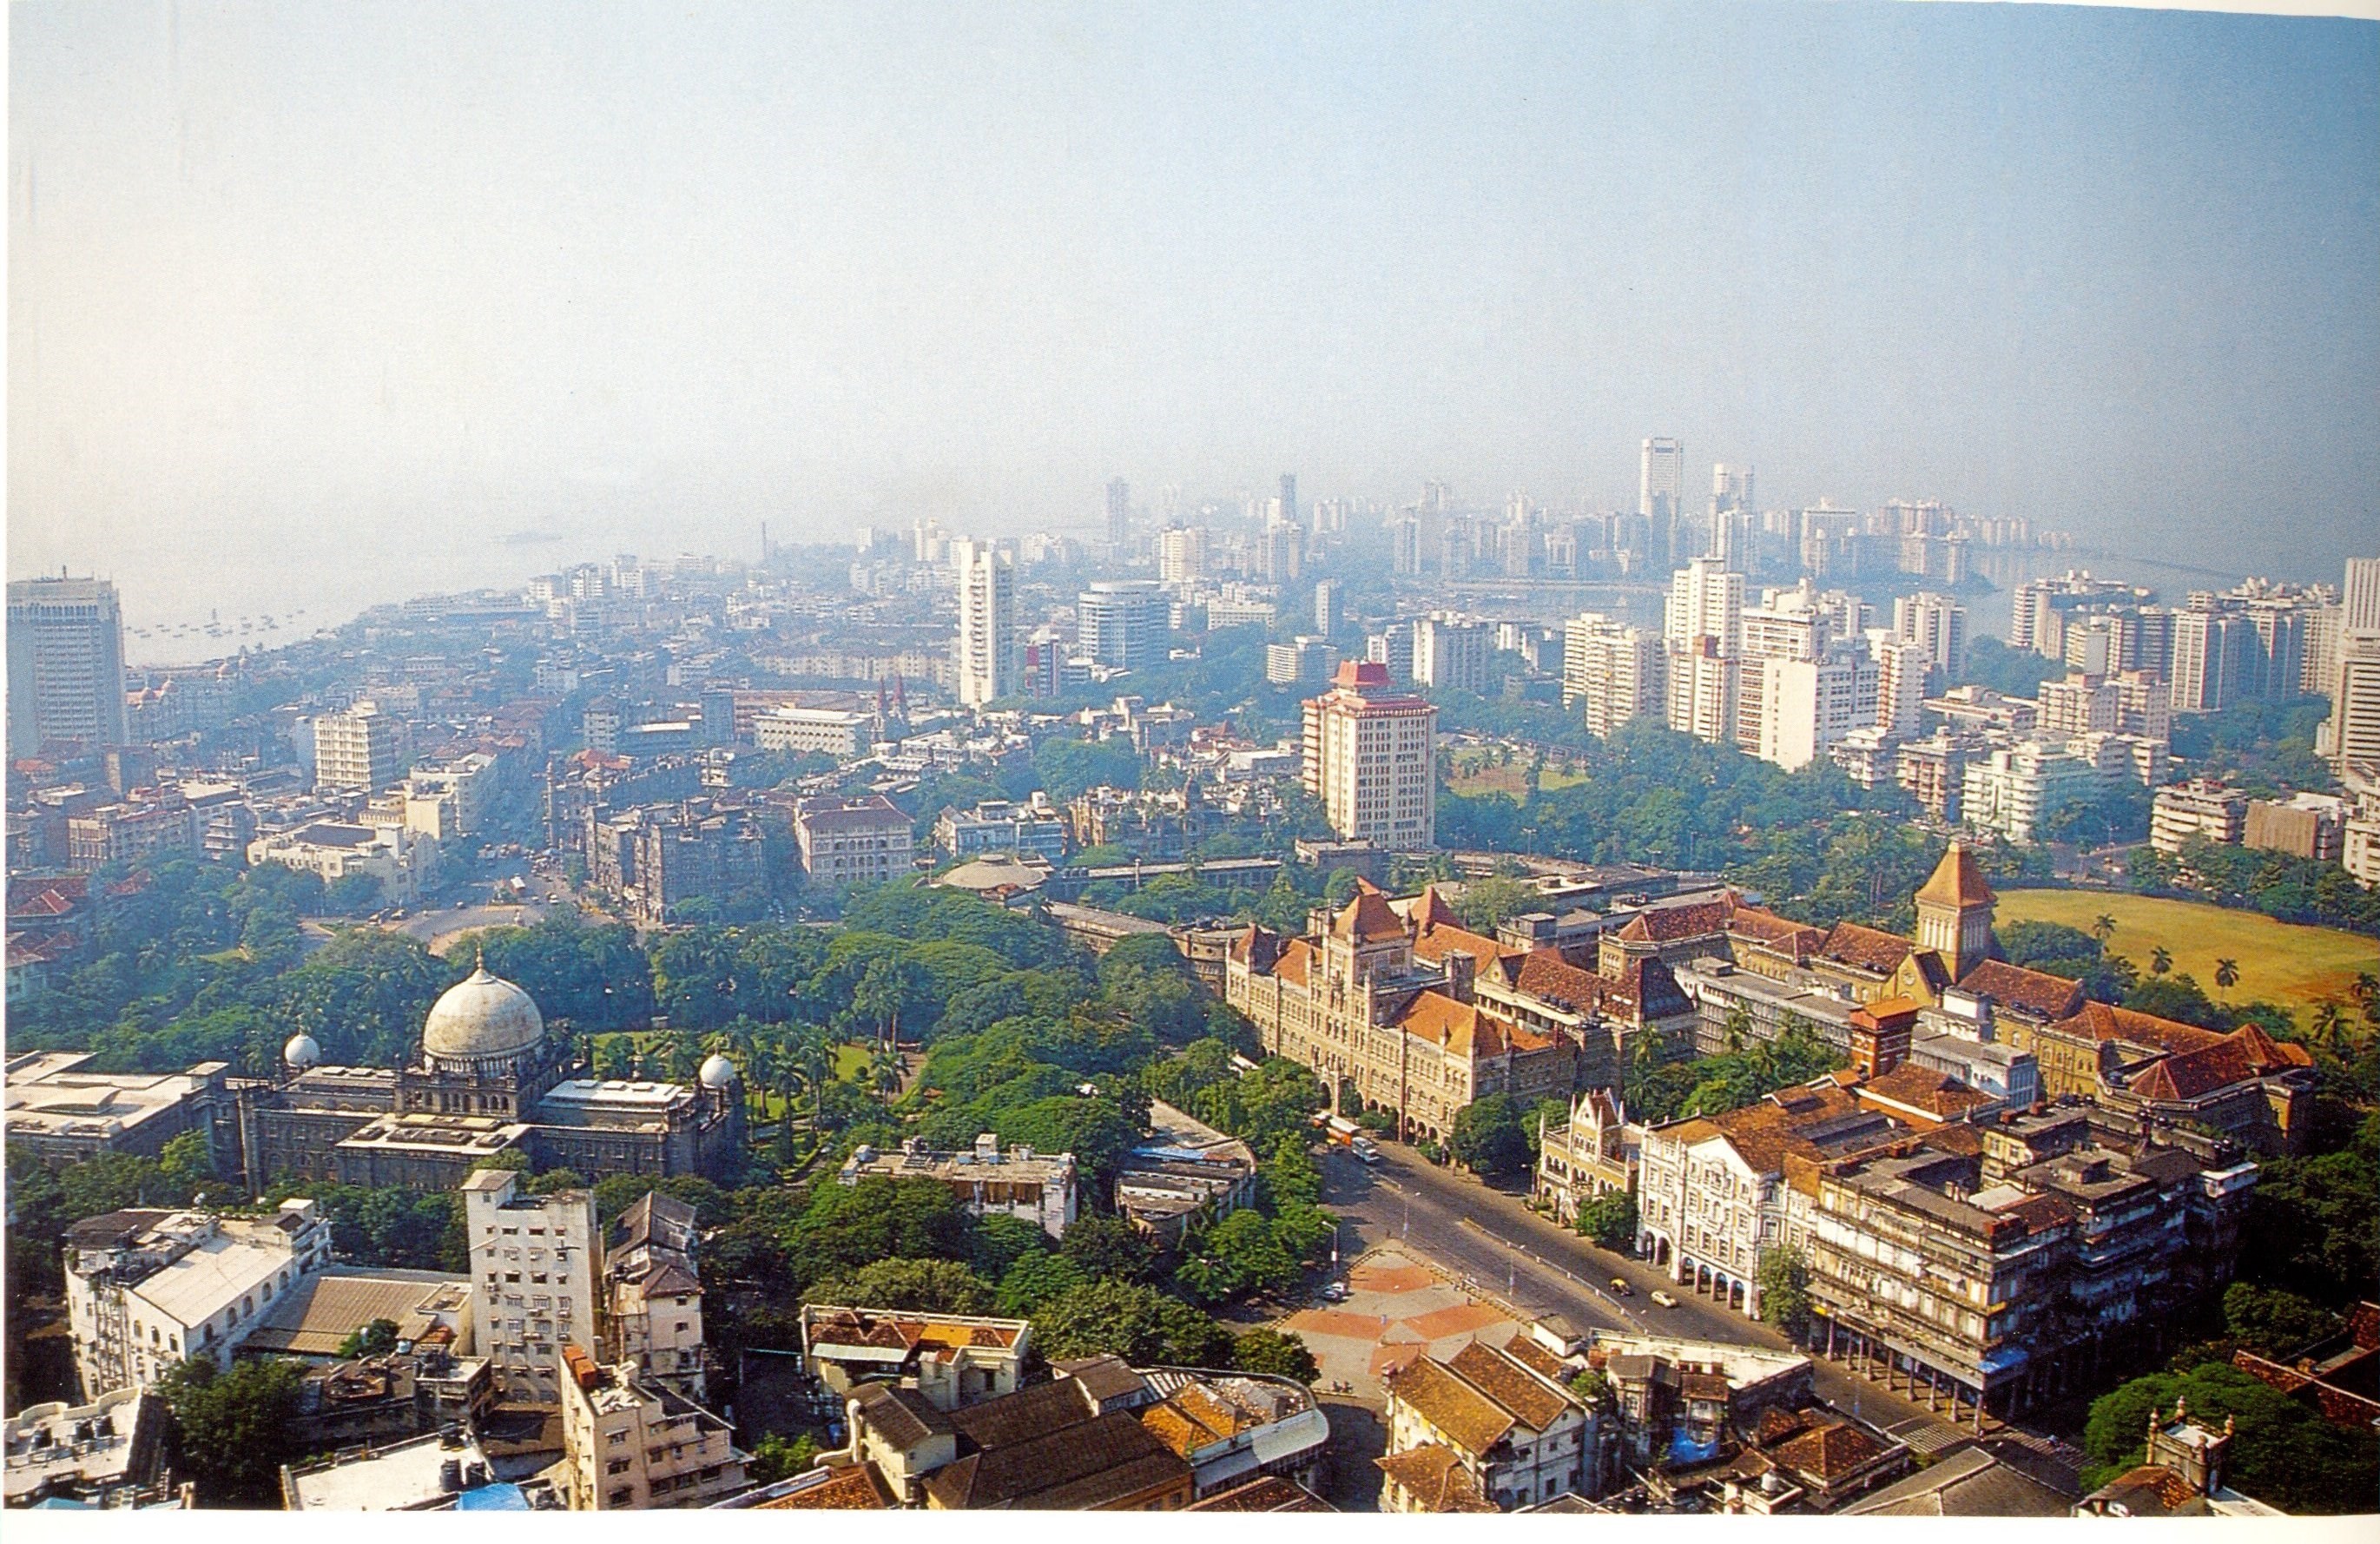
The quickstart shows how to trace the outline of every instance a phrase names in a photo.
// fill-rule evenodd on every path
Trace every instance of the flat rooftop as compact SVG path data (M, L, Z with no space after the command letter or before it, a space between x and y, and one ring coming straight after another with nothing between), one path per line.
M480 1465L484 1474L489 1461L475 1441L457 1447L443 1446L441 1437L433 1435L377 1451L370 1456L335 1460L310 1470L293 1470L287 1475L284 1491L290 1510L364 1512L439 1509L456 1501L461 1489L448 1489L443 1481L443 1465L450 1461Z
M692 1091L687 1086L674 1083L634 1080L575 1078L559 1082L538 1101L542 1105L664 1110L681 1100L691 1100Z
M5 1085L5 1126L10 1136L113 1136L176 1108L202 1088L205 1079L192 1072L171 1074L110 1074L78 1070L93 1059L91 1052L58 1052L29 1054L7 1062Z
M181 1257L144 1278L130 1293L170 1319L185 1325L200 1324L247 1295L267 1286L279 1273L297 1270L290 1235L273 1221L224 1220L219 1228Z

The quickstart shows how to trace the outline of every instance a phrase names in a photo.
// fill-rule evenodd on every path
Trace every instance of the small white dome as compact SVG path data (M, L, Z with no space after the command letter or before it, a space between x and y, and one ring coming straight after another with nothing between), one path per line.
M739 1080L739 1076L734 1064L722 1054L713 1053L705 1060L698 1070L698 1079L704 1087L714 1089L724 1088Z
M528 992L516 985L490 974L482 966L463 981L449 990L431 1006L424 1026L423 1046L427 1053L459 1058L483 1057L518 1052L539 1044L544 1031L540 1014Z
M322 1064L322 1055L319 1043L310 1035L301 1032L290 1038L284 1047L284 1062L293 1070L305 1071Z

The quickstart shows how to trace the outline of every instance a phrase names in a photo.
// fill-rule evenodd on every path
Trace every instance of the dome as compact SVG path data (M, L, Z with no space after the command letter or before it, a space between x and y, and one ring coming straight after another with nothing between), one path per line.
M305 1071L320 1064L323 1057L318 1042L310 1036L301 1032L290 1038L284 1047L284 1060L286 1065L296 1071Z
M483 965L439 998L428 1014L422 1036L423 1051L431 1057L468 1059L515 1054L535 1046L542 1039L543 1023L535 1003L521 987L488 973Z
M714 1053L705 1060L698 1070L698 1079L705 1088L715 1089L723 1088L739 1080L739 1076L734 1064L722 1054Z

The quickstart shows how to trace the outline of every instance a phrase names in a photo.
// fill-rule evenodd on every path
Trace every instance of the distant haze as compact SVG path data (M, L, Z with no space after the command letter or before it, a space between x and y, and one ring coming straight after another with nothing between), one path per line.
M979 530L1090 526L1110 475L1208 497L1298 471L1304 494L1409 500L1427 477L1473 500L1633 505L1639 438L1682 437L1698 503L1715 459L1755 463L1764 505L1930 497L2190 564L2336 581L2344 556L2380 545L2380 26L2361 22L2010 6L1839 5L1486 7L18 3L10 7L9 573L70 565L116 576L132 621L206 605L349 603L501 578L607 552L733 549L934 516ZM513 529L559 531L561 544L491 549Z

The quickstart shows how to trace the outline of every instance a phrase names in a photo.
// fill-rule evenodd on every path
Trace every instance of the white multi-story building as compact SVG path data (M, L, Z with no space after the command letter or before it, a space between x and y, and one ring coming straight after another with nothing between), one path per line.
M204 1356L227 1371L235 1349L291 1291L330 1263L331 1228L313 1199L286 1200L271 1218L227 1218L205 1211L129 1210L84 1221L68 1229L67 1286L69 1333L85 1397L154 1384L188 1358Z
M1685 558L1676 537L1682 511L1682 495L1685 483L1683 445L1677 438L1645 437L1641 450L1639 516L1649 522L1657 559L1665 565L1674 565Z
M497 775L495 757L473 751L443 762L417 762L407 778L407 798L443 802L448 807L433 833L444 838L476 835L484 829Z
M1986 758L1967 763L1961 789L1961 819L1973 829L1995 831L2013 843L2025 844L2038 839L2046 822L2063 808L2096 799L2107 785L2100 772L2062 748L2023 741L2016 746L1992 749Z
M1033 1225L1052 1238L1062 1238L1078 1213L1077 1166L1073 1153L1040 1153L1020 1143L1002 1150L995 1135L984 1132L969 1152L932 1152L920 1138L909 1138L900 1151L881 1151L868 1145L856 1149L838 1172L839 1182L852 1187L867 1177L938 1180L949 1187L970 1216L1006 1215Z
M644 1375L632 1360L605 1368L575 1344L561 1353L563 1432L568 1474L567 1504L572 1511L614 1511L706 1507L747 1489L747 1465L750 1456L733 1446L732 1429L723 1419Z
M93 749L125 743L127 727L121 611L113 581L59 577L9 582L7 594L8 740L11 757L32 757L45 740L76 740Z
M1155 582L1143 580L1096 581L1076 599L1078 638L1082 651L1099 663L1129 671L1161 662L1165 656L1169 620L1168 600Z
M2332 698L2332 711L2319 736L2318 749L2339 768L2343 779L2350 767L2380 768L2380 632L2349 634L2341 640Z
M1666 654L1661 637L1647 630L1621 624L1591 612L1571 620L1565 626L1563 665L1563 704L1566 709L1583 704L1589 732L1604 736L1638 717L1660 717L1666 713Z
M1953 683L1963 674L1966 647L1966 613L1949 597L1930 591L1895 599L1892 631L1900 641L1917 644L1925 650L1929 670L1928 690L1938 690Z
M963 707L976 708L1021 691L1013 565L991 540L962 539L951 544L956 574L958 617L954 661L959 701Z
M1461 690L1478 693L1486 691L1491 630L1486 624L1452 614L1435 613L1414 623L1413 678L1415 684L1438 690Z
M1390 1512L1505 1511L1578 1493L1585 1484L1585 1461L1594 1433L1593 1418L1562 1375L1566 1369L1532 1351L1525 1334L1503 1350L1475 1340L1443 1361L1426 1356L1387 1377L1388 1454L1377 1462L1384 1474L1382 1509Z
M475 1333L499 1398L512 1403L552 1405L561 1401L560 1358L564 1347L575 1347L591 1359L597 1338L596 1285L602 1268L594 1201L589 1190L566 1190L538 1197L521 1194L516 1172L485 1170L474 1173L462 1185L469 1246Z
M1877 708L1877 664L1864 648L1843 645L1828 648L1818 659L1763 658L1743 661L1744 697L1752 696L1749 684L1755 669L1761 679L1756 746L1746 747L1762 759L1791 772L1808 765L1854 729L1874 723Z
M314 721L315 773L317 788L326 791L357 791L374 794L400 780L402 724L395 718L381 711L376 702L363 699L344 711L319 715Z
M2038 691L2039 711L2035 724L2045 736L2062 736L2094 733L2115 733L2120 729L2122 689L2115 681L2076 672L2062 681L2043 683Z
M367 875L380 883L383 902L392 905L411 905L419 896L426 878L435 875L440 854L439 842L407 823L406 810L398 808L394 824L377 821L362 825L321 821L291 831L259 836L249 843L247 855L250 865L273 864L319 875L327 885L355 875Z
M1333 830L1345 840L1366 839L1386 851L1427 851L1435 846L1435 706L1419 698L1392 691L1384 664L1349 661L1341 664L1331 689L1304 703L1303 784L1321 802Z
M872 714L840 710L783 706L755 714L752 721L755 744L761 749L794 754L820 754L848 760L862 754L873 744L878 723Z
M1204 527L1169 527L1159 534L1160 582L1171 584L1194 581L1207 577L1207 531Z
M1876 709L1873 726L1894 739L1914 739L1922 727L1922 711L1932 664L1925 645L1900 639L1882 629L1870 629L1870 651L1876 667Z
M1691 649L1696 640L1706 637L1718 639L1719 654L1731 658L1742 652L1745 584L1743 574L1725 568L1717 559L1698 556L1673 573L1664 622L1664 634L1673 650Z

